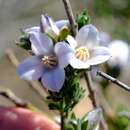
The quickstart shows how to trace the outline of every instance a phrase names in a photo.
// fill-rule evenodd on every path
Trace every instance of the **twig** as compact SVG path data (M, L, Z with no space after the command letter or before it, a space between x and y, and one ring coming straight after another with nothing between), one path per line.
M123 89L129 92L130 92L130 87L120 81L115 78L114 78L111 76L103 72L99 71L98 70L97 75L98 75L109 81L110 81L118 86Z
M97 100L96 93L93 88L90 74L88 73L90 72L86 72L84 73L85 81L86 81L89 93L89 96L91 101L94 108L97 108L99 105ZM107 124L104 118L105 117L103 117L100 124L101 124L101 129L104 130L108 130Z
M72 33L73 36L76 36L77 32L78 31L76 22L72 11L71 5L69 0L62 0L64 5L67 16L69 20ZM64 130L64 120L65 120L62 112L60 113L61 119L61 130Z
M30 110L40 112L42 114L41 110L40 110L29 102L27 102L24 100L15 95L12 91L8 89L3 89L5 90L0 90L0 96L2 96L6 98L12 102L18 107L21 107L26 108Z
M74 17L70 3L70 1L68 0L61 0L63 1L66 12L67 15L69 20L72 31L73 36L75 36L77 33L77 25Z
M96 98L96 94L93 88L90 75L89 72L85 72L84 75L87 86L88 87L89 95L90 98L93 106L94 108L98 107L98 104Z
M45 101L45 98L47 94L46 92L41 90L40 87L41 89L40 83L36 81L26 81L29 86L29 88L30 86L32 90L39 96L40 96L41 100ZM6 52L7 56L13 65L16 67L18 66L19 62L14 53L12 50L8 49Z
M0 95L5 97L11 101L17 106L19 107L23 107L27 108L28 104L28 103L16 96L12 91L8 90L0 90Z

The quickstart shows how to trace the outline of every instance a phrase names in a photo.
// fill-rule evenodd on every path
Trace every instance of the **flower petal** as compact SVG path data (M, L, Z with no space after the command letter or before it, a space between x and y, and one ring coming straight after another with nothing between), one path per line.
M44 32L47 32L51 30L57 35L59 35L60 32L58 27L56 25L52 18L46 14L47 15L42 15L41 18L41 22L43 29Z
M102 118L102 109L101 108L97 108L92 111L90 111L87 115L86 120L87 118L88 122L87 130L99 130L99 125Z
M95 47L97 48L93 48L90 52L90 59L86 62L89 62L90 65L95 65L100 64L108 60L111 56L109 49L105 47Z
M55 22L56 26L60 29L64 26L69 26L69 21L67 20L60 20Z
M30 35L31 47L33 51L36 55L40 55L47 54L51 53L53 49L53 43L51 39L45 34L38 32L40 33L34 33Z
M69 62L72 67L76 69L86 69L90 67L90 64L85 62L78 59L73 55L71 58L71 60Z
M70 45L73 49L77 46L77 41L70 35L68 35L66 39Z
M69 60L70 60L74 52L74 51L70 46L68 43L64 42L60 42L56 44L55 47L55 52L58 58L59 67L63 68L67 66L69 64Z
M25 59L18 67L17 70L18 76L19 74L21 78L27 80L38 80L41 76L43 72L43 67L41 63L40 58L36 56L33 56L30 58Z
M43 84L48 90L56 92L59 92L60 90L63 86L65 78L65 74L64 69L56 68L54 69L49 69L44 72L42 78L42 82Z
M98 31L96 27L90 24L88 25L86 25L81 28L78 33L76 37L76 39L78 46L87 46L88 48L92 48L94 46L98 44L99 39L98 35Z
M38 26L33 26L35 27L28 28L24 30L25 32L30 34L35 32L39 32L40 31L40 27Z
M41 15L40 26L41 31L44 32L48 32L49 28L50 30L50 25L48 19L47 21L46 15Z

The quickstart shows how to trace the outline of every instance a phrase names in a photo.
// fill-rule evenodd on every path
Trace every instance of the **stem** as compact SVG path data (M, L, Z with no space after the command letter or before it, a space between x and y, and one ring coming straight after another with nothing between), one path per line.
M19 107L23 107L27 108L28 107L28 103L24 101L15 95L12 91L8 90L0 90L0 95L5 97L11 101L17 106Z
M78 27L74 17L70 2L69 0L62 0L63 2L66 13L69 20L70 25L73 37L74 36L76 36L78 30L77 26ZM61 114L61 130L64 130L64 125L65 121L64 123L65 119L64 114L63 112L59 113Z
M86 83L88 88L89 94L90 99L94 108L97 108L99 106L98 103L96 96L96 92L94 91L92 83L90 74L88 73L90 72L85 72L84 75ZM101 129L104 130L108 130L108 127L106 122L104 118L102 118L100 125L101 125Z
M84 75L87 86L88 87L89 95L90 98L93 106L94 108L98 107L98 104L96 98L96 94L94 90L93 89L93 88L90 75L89 72L85 72Z
M60 113L61 119L61 130L64 130L64 116L63 112Z
M78 28L77 30L77 24L74 17L72 10L71 5L69 0L62 0L65 8L66 13L68 17L72 31L73 36L75 36L77 33Z
M130 87L120 81L115 78L114 78L111 76L103 72L99 71L98 70L97 75L98 75L109 81L110 81L123 89L129 92L130 92Z

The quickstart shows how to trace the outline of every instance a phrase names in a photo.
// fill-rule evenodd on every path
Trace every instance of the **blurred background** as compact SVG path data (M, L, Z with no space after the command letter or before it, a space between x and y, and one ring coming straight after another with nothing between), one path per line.
M7 56L7 51L9 48L13 50L19 61L21 61L28 55L26 51L20 48L15 45L15 41L19 39L20 33L20 29L23 29L37 25L39 25L40 15L43 13L47 13L54 18L54 20L62 19L66 18L66 14L63 7L62 0L35 0L37 1L31 0L0 0L0 85L2 89L9 88L16 93L19 97L31 102L38 107L43 110L48 111L48 109L46 105L32 89L28 85L25 81L20 80L16 73L15 67L10 61ZM70 0L75 16L83 10L87 10L90 16L92 24L96 25L99 30L105 32L110 35L112 40L117 40L115 39L126 41L124 42L130 43L130 0L74 0ZM105 95L112 109L117 109L120 104L128 110L130 106L130 93L127 92L112 84L110 84ZM92 108L91 103L87 96L88 92L86 90L86 97L79 103L75 109L77 115L81 116ZM130 82L129 78L130 72L129 61L128 59L128 64L124 67L122 73L118 78L125 83L130 86ZM0 105L13 105L5 99L0 96ZM82 79L81 82L84 86L85 82ZM79 107L85 105L82 109L79 109ZM120 51L121 56L124 50Z

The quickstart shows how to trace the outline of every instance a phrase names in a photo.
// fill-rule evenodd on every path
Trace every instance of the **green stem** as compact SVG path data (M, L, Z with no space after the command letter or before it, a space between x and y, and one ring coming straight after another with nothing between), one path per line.
M65 122L64 113L62 112L60 113L61 119L61 130L64 130L64 126Z

